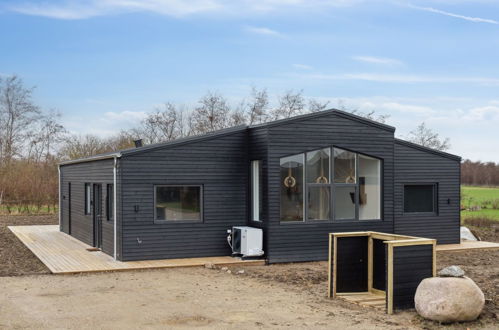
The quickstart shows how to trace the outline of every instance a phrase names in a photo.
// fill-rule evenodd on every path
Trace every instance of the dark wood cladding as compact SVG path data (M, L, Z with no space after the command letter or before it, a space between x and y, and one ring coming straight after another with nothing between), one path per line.
M437 239L438 244L459 243L460 239L460 162L458 158L437 154L412 145L402 141L395 140L395 220L394 233ZM437 184L437 212L433 214L416 214L404 213L404 185L408 183L420 183Z
M386 245L383 240L379 239L373 239L373 288L385 291L386 289L386 266L387 260L386 249Z
M105 217L106 207L106 184L113 184L113 173L114 159L103 160L75 164L61 165L60 169L61 173L61 192L62 198L61 221L61 230L66 233L90 245L94 245L94 227L92 214L85 215L85 183L95 184L102 184L102 193L101 195L103 212L102 229L102 251L110 255L114 254L114 226L113 221L107 221ZM71 196L69 196L69 183L71 183ZM68 207L71 203L71 208Z
M117 186L117 258L123 260L135 260L229 255L231 251L226 241L227 230L236 225L247 225L263 229L265 255L270 263L284 262L326 260L328 256L328 232L373 231L437 238L440 243L455 243L459 241L459 157L427 149L394 139L394 128L339 111L322 112L250 127L242 126L208 134L140 148L125 150L117 154L108 154L61 165L61 230L89 244L93 243L93 216L84 214L84 183L102 183L103 215L106 214L106 184L113 184L113 156L118 155ZM280 158L290 155L332 146L342 148L377 158L382 160L382 207L380 220L280 222ZM203 192L203 222L154 222L154 185L201 185ZM403 214L403 184L420 182L438 183L438 214ZM250 179L250 160L261 160L261 222L251 221ZM113 221L108 221L103 217L103 251L113 255ZM71 213L69 205L69 183L71 183Z
M393 131L350 118L332 112L329 115L294 121L277 126L268 127L268 226L267 230L268 240L267 257L270 263L319 260L327 260L328 254L327 247L328 233L333 232L358 231L372 231L393 232L393 173L394 169L393 158ZM326 146L336 146L378 158L383 159L382 188L383 203L382 210L382 220L370 221L310 221L292 223L280 222L280 158L289 155L318 149Z
M433 245L416 245L414 246L399 246L393 248L393 306L394 310L399 309L403 309L414 308L414 298L417 287L422 280L433 276L432 272L433 262Z
M248 131L244 129L223 135L165 148L158 148L144 152L130 154L121 159L122 191L122 260L129 260L176 258L231 255L231 250L226 240L227 230L233 226L246 225L248 217L248 186L249 166L247 145ZM158 223L154 221L154 185L201 185L203 192L203 221L191 221L186 222L176 221Z
M337 237L337 249L336 253L337 257L336 292L366 292L368 289L368 254L368 236L362 236L360 237Z

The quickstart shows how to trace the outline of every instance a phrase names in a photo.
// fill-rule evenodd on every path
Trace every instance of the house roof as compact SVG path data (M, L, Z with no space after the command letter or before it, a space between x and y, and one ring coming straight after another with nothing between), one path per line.
M462 158L459 156L445 152L430 148L426 147L404 140L396 138L395 139L395 143L426 152L431 153L457 161L461 161Z
M125 155L134 154L138 153L166 147L176 146L189 143L202 141L246 130L248 127L246 124L219 130L200 135L192 136L187 137L165 142L146 145L147 146L124 149L112 152L104 153L92 156L62 162L58 165L63 165L86 162L105 159L115 158L119 158Z
M136 148L132 148L105 153L83 158L62 162L58 165L63 165L86 162L112 158L119 158L125 155L129 155L161 148L176 146L189 143L201 141L254 128L259 128L272 127L287 124L292 122L331 115L333 114L345 118L353 120L391 132L395 132L395 127L391 126L337 109L331 109L327 110L311 113L265 123L250 126L242 125L207 133L202 135L192 136L161 143L152 144Z
M395 127L385 124L363 117L344 111L332 108L332 109L325 110L312 113L305 114L283 119L273 121L265 123L248 126L252 128L271 127L285 124L296 121L319 117L327 116L333 114L345 118L353 120L386 130L390 132L395 132Z

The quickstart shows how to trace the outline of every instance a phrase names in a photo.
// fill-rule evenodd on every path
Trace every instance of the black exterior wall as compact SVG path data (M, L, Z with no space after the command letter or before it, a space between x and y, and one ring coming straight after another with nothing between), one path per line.
M268 201L267 238L268 242L267 255L269 263L320 260L327 260L328 255L327 242L329 232L359 231L368 231L393 232L393 185L394 169L393 130L383 126L378 126L350 115L345 115L339 111L324 114L269 127L268 148ZM330 221L280 222L280 158L292 154L314 150L328 146L335 146L372 156L383 160L382 185L382 220L358 221Z
M160 148L131 154L121 159L123 213L122 218L122 260L158 259L230 255L231 251L226 240L226 230L233 226L246 225L248 217L247 207L248 193L248 156L247 145L248 133L246 129L240 129L229 133L166 148ZM176 221L159 223L154 221L154 193L155 185L201 185L203 197L202 213L204 221Z
M113 184L113 173L114 159L106 159L97 161L63 165L60 166L62 207L61 208L61 231L62 231L92 246L94 245L94 227L93 214L85 214L85 183L92 184L102 184L101 204L103 213L102 224L102 250L109 255L114 255L114 222L112 219L108 221L105 216L106 212L106 184Z
M440 243L454 243L459 241L460 158L455 156L426 149L394 138L394 128L339 111L329 110L256 126L234 128L203 136L122 151L118 154L117 185L117 257L121 260L138 260L230 255L231 251L226 241L226 230L238 225L247 225L263 229L266 257L270 263L300 261L326 260L328 255L327 246L328 232L374 231L412 235L438 239ZM286 156L332 146L347 149L382 160L382 219L361 221L311 221L287 223L280 222L280 158ZM93 230L91 216L84 215L84 183L102 183L105 198L105 184L113 183L113 155L109 159L99 160L88 159L61 165L61 195L69 196L68 183L71 182L71 235L91 245ZM191 222L154 222L154 185L201 185L203 193L203 222ZM438 213L431 215L408 215L403 213L403 189L404 183L438 183ZM261 160L260 186L262 198L261 222L252 221L250 209L250 160ZM113 223L104 221L104 252L113 255ZM65 198L61 200L61 230L69 234L69 207Z
M395 220L394 233L437 239L438 244L460 243L460 158L453 156L446 156L401 140L395 140L395 196ZM433 214L404 214L403 208L404 202L404 185L412 183L421 183L436 184L438 189L437 196L437 211Z

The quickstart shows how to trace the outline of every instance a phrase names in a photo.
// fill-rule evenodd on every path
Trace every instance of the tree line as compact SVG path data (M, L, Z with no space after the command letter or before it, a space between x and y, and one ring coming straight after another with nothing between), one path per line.
M495 186L499 187L499 163L464 160L461 165L461 180L462 184L468 185L481 186Z
M133 147L133 140L142 139L144 144L158 143L209 132L238 125L253 125L313 112L323 111L331 107L330 102L305 97L302 90L289 90L272 100L265 88L260 89L253 87L248 96L236 102L231 102L218 92L208 92L200 98L195 106L190 107L167 102L150 112L132 129L124 129L109 137L101 137L89 134L79 135L68 132L61 122L61 114L56 111L41 109L33 100L34 87L26 87L21 78L17 76L4 77L0 77L0 210L27 212L34 208L36 212L45 208L52 209L56 207L58 195L57 163L61 161L86 157L101 153ZM441 150L449 149L449 139L442 139L423 122L405 138L410 141ZM384 123L390 116L373 111L363 112L357 109L347 109L342 101L336 107L369 119Z

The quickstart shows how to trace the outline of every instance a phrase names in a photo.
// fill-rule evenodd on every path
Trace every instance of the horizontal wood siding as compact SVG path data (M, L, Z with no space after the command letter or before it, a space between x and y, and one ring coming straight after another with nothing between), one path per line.
M61 181L63 196L62 225L62 231L90 245L93 245L93 214L84 215L84 205L85 201L84 188L85 183L93 184L98 183L102 184L102 206L103 210L102 233L102 250L109 255L114 255L114 234L113 221L107 221L105 217L106 211L106 184L113 184L113 159L102 160L73 164L61 165ZM71 233L69 233L69 211L67 205L69 197L67 191L68 183L71 182Z
M394 227L395 233L437 239L439 244L459 243L460 239L460 161L446 157L396 142L395 147L395 222ZM403 195L405 183L438 183L438 213L433 215L417 214L404 214L403 210L404 204Z
M415 246L401 246L393 248L393 305L394 309L403 309L414 308L414 298L416 290L422 280L433 276L432 270L433 264L433 245L417 245Z
M248 178L249 172L247 142L247 129L228 134L185 144L156 149L124 156L121 161L123 210L122 233L123 237L122 250L123 260L159 259L231 255L231 250L226 240L227 230L234 226L247 224ZM203 222L184 222L154 223L154 185L201 185L203 190Z
M328 260L328 232L361 231L369 230L385 232L393 232L393 132L332 113L331 115L314 118L306 119L277 126L269 127L268 168L268 226L267 230L268 240L267 255L269 262L285 262L323 260ZM366 154L383 160L382 211L382 221L322 221L291 223L280 223L280 158L291 154L295 154L333 145Z

